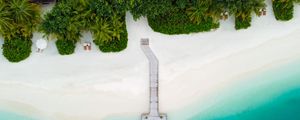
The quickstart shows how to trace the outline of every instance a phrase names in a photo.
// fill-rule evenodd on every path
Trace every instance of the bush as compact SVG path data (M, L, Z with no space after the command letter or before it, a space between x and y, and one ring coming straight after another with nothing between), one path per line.
M58 50L59 54L64 55L69 55L74 53L76 45L75 47L75 43L77 43L70 40L57 40L56 42L56 46Z
M74 0L70 0L66 1L60 1L60 3L56 4L53 9L44 16L44 20L40 26L40 31L44 33L45 33L46 36L54 36L59 40L57 41L56 42L56 46L60 55L69 55L73 53L74 53L75 47L75 43L80 40L81 34L81 30L83 30L86 25L87 21L84 19L82 6L78 5L77 7L73 7L78 4L75 4L74 6L70 3L73 2L78 2L77 0L73 1Z
M172 3L176 1L173 0L135 0L134 6L130 9L130 11L133 16L133 17L135 20L143 16L146 17L154 17L161 14L165 13L174 7L172 4ZM181 1L183 0L179 0ZM178 0L177 2L179 2Z
M276 19L279 20L283 21L287 21L293 18L293 14L294 8L293 0L284 0L286 1L278 0L273 0L273 9L275 16Z
M24 60L30 56L31 52L32 41L30 39L14 38L16 39L6 40L5 39L3 46L2 46L4 58L5 57L8 61L13 62L19 62L23 60Z
M99 47L100 51L105 52L119 52L123 50L127 47L128 35L126 27L125 18L125 11L124 13L120 13L108 18L104 18L98 17L100 19L96 19L96 21L93 27L91 27L91 29L93 36L93 42Z
M209 18L203 21L199 24L198 24L191 22L187 14L182 10L181 10L177 12L172 12L168 13L165 15L161 15L154 17L148 17L148 21L149 25L155 32L159 32L165 34L171 34L169 35L176 34L186 34L199 32L210 31L211 29L215 29L219 27L219 23L214 23L212 18Z
M251 26L251 14L249 15L245 18L244 19L240 17L235 17L235 29L238 30L242 29L246 29Z
M94 43L99 46L100 51L105 52L119 52L127 48L127 44L128 38L127 32L123 33L122 32L120 39L120 40L116 39L106 42L101 42L103 43L96 42L94 39ZM125 30L126 32L126 27Z

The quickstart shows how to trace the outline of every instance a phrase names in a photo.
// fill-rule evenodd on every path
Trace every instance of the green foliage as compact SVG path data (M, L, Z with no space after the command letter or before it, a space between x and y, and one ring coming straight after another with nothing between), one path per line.
M114 39L115 39L119 40L122 33L124 33L126 31L126 27L124 30L125 20L125 15L122 20L120 16L122 16L123 15L114 15L111 18L107 19L100 18L96 18L96 22L94 26L91 27L92 32L95 39L98 43L103 42L108 42ZM111 22L108 22L109 21Z
M106 42L111 41L113 37L112 36L113 30L112 32L113 27L111 26L107 20L101 18L97 18L99 19L96 19L96 21L95 25L91 27L91 31L92 30L95 41L99 42L98 43L102 42Z
M100 50L104 52L117 52L122 50L126 48L127 46L127 34L125 22L125 14L128 9L132 6L133 6L133 3L138 3L138 0L91 0L88 8L90 12L90 18L88 18L91 24L89 27L92 33L94 40L93 40L96 45L98 45Z
M169 35L176 34L185 34L198 32L209 31L212 29L215 29L219 27L219 23L214 23L212 18L208 18L198 23L192 23L194 22L190 21L188 15L183 11L181 10L177 12L173 12L165 15L157 16L154 18L152 18L148 17L148 21L150 26L154 31L166 34L171 34Z
M4 1L0 1L0 12L1 10L0 15L0 35L4 35L7 34L7 33L10 29L11 28L13 27L12 18L10 18L11 14L11 12L6 8L8 7L7 4L4 3Z
M214 20L214 17L206 15L207 10L210 7L206 4L210 4L212 0L207 0L203 6L199 5L198 3L202 3L204 2L194 0L144 0L131 9L131 12L135 20L142 16L147 17L149 25L154 31L166 34L185 34L197 32L209 31L218 27L219 27L219 22L216 20Z
M106 42L100 42L100 43L96 41L93 42L100 47L98 48L103 52L119 52L125 49L126 49L127 45L128 38L127 36L127 32L125 32L120 35L120 39L118 39L114 38L113 40Z
M260 11L266 7L264 0L250 0L246 1L242 0L237 0L233 2L232 2L228 5L230 9L229 8L229 13L234 14L235 18L235 27L237 30L241 29L245 29L251 26L251 18L252 20L251 14L252 12L257 13L255 14L259 16L261 15Z
M57 40L56 42L56 46L59 53L59 54L64 55L69 55L74 53L75 49L76 45L75 47L75 43L74 41L66 40Z
M36 28L39 23L40 23L41 19L40 15L41 11L40 7L36 4L31 3L27 0L0 0L0 35L4 37L5 40L2 49L3 47L3 55L11 62L18 62L25 59L30 55L31 51L31 47L32 43L30 39L32 38L32 33Z
M275 16L275 17L277 20L286 21L291 20L293 17L294 5L292 0L273 0L273 9Z
M114 52L122 50L126 48L127 44L127 38L122 38L122 35L120 34L126 34L126 35L123 35L127 37L126 29L125 24L125 13L136 0L129 0L131 1L123 0L81 0L77 1L71 0L63 0L54 7L50 13L46 14L45 19L41 26L41 30L48 36L50 35L54 36L58 39L57 43L57 47L61 54L70 54L74 52L71 48L75 47L74 44L79 40L81 35L81 31L87 30L91 31L93 35L94 41L100 48L101 51L104 47L104 51ZM121 47L119 48L113 48L109 49L110 45L112 47ZM121 38L124 41L120 42ZM74 42L72 45L70 41Z
M19 62L29 57L31 52L32 41L29 39L19 37L9 40L5 40L3 45L2 48L3 50L3 54L6 59L11 62Z
M242 18L241 16L236 16L235 19L235 29L239 30L240 29L245 29L251 26L251 17L251 13L249 13L250 15L246 15L246 18Z
M203 0L197 0L186 9L186 12L190 19L193 23L199 24L204 21L206 21L206 19L211 18L211 15L208 14L209 9L210 11L209 7L212 6L212 0L207 0L201 1Z
M56 37L60 40L66 40L76 42L80 39L81 35L80 30L83 29L83 21L81 21L80 11L76 11L75 7L71 7L72 4L63 3L63 2L59 4L58 4L52 9L50 13L48 13L45 15L45 19L42 23L40 29L43 33L44 32L47 36L52 35Z
M84 1L75 1L63 0L53 8L50 12L45 15L45 19L42 23L40 27L40 30L46 34L46 36L53 36L57 38L56 44L59 54L64 55L69 55L73 53L74 53L75 46L76 42L80 40L81 34L81 30L85 29L88 26L86 18L87 18L87 14L84 12L86 11L84 7Z
M41 9L37 4L29 3L28 0L1 0L2 2L0 6L1 12L3 11L0 16L3 17L3 21L5 20L6 22L0 22L1 29L2 28L4 28L2 35L7 39L11 39L16 37L20 35L26 37L27 37L31 36L33 31L35 30L37 25L39 24L41 20L40 13Z
M107 20L103 19L97 19L95 26L91 28L93 35L94 39L94 43L99 46L99 49L103 52L118 52L126 48L128 39L127 36L127 32L125 22L125 15L114 15ZM119 17L122 16L124 17Z
M171 0L143 0L140 2L137 1L135 5L130 9L131 14L133 15L134 19L137 19L143 16L146 17L154 18L156 16L160 15L169 11L173 9L174 8L172 4L173 1Z
M210 31L211 29L215 29L219 27L219 21L225 13L229 15L233 15L237 18L236 22L236 28L240 29L243 28L248 28L251 24L251 13L254 12L260 16L260 10L266 8L265 0L143 0L131 9L134 19L138 19L139 17L144 16L148 18L149 25L154 31L166 34L185 34L197 32Z

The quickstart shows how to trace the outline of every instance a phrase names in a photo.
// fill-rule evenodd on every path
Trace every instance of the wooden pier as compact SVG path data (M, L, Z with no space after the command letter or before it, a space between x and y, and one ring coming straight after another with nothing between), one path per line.
M149 61L149 69L150 75L149 73L150 85L150 97L149 101L150 101L149 105L150 108L149 113L145 114L142 114L142 120L167 120L167 115L159 113L159 97L158 93L159 91L158 82L159 84L158 79L159 73L158 75L159 68L159 64L158 60L154 54L149 46L149 39L141 39L141 47L144 53L148 59Z

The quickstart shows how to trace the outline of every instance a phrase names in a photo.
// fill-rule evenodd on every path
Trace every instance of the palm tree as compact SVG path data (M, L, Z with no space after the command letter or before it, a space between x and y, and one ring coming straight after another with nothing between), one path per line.
M210 6L212 5L212 0L204 0L206 1L201 0L197 0L191 7L187 8L187 11L186 12L189 17L191 21L197 24L199 24L204 20L206 19L208 14L207 15Z
M91 27L91 31L93 32L94 42L99 45L100 44L102 44L106 42L111 42L109 41L113 40L113 27L108 23L107 19L99 18L100 17L96 18L96 22L94 26Z
M122 20L121 18L123 17L119 17L122 15L114 14L111 19L112 27L113 28L112 31L112 37L117 38L115 39L120 40L121 38L121 34L124 33L124 28L123 30L124 23L125 22L120 20Z
M0 0L0 12L1 10L0 15L0 36L1 34L4 38L9 32L8 33L9 29L13 27L12 23L12 19L10 18L11 14L9 10L6 8L8 7L6 3L2 0Z
M40 12L41 14L41 9L39 5L32 3L31 3L27 0L8 0L5 2L8 2L7 8L10 12L10 16L8 17L13 21L11 21L14 26L15 27L11 27L12 31L11 29L10 32L15 31L10 36L6 36L9 38L16 37L19 35L23 36L24 37L30 37L32 36L32 32L36 29L36 27L41 21Z
M31 3L27 0L0 0L0 34L3 35L3 36L5 40L3 46L2 45L3 51L3 55L11 62L18 62L25 59L30 56L32 42L31 40L32 36L32 32L34 31L41 20L40 13L40 8L37 4Z
M235 2L236 10L234 16L235 14L235 27L237 30L240 29L245 29L251 26L251 25L250 21L251 23L252 16L251 18L252 8L251 1L246 1L240 0Z
M219 22L219 20L224 16L221 16L221 14L226 12L226 5L224 1L220 1L214 0L210 6L206 14L206 16L210 16L212 18L214 22L215 23Z
M187 13L191 21L195 23L199 24L203 21L205 21L212 18L212 19L214 23L218 23L221 17L221 13L225 13L226 9L226 1L208 0L198 0L194 2L196 3L191 3L191 7L187 8L186 14Z

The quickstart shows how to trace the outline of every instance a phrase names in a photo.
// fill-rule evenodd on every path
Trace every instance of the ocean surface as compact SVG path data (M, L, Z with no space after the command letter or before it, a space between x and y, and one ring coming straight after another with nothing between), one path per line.
M226 90L221 90L219 95L213 96L216 100L213 100L204 104L201 102L193 104L181 110L170 112L168 112L168 119L171 120L300 120L300 60L293 62L273 67L270 67L262 72L250 77L242 78L239 83L234 83L233 87ZM111 117L104 120L140 120L139 115L132 117L117 116L119 117Z
M225 98L223 103L216 102L216 104L213 108L209 108L197 114L190 117L186 117L185 119L190 120L300 120L300 62L299 61L286 65L284 65L267 70L256 76L247 79L243 82L237 83L238 87L225 92L225 94L232 94Z
M188 107L178 111L168 112L168 116L169 120L300 120L300 59L299 61L288 64L283 65L274 67L270 67L270 69L265 70L259 74L250 77L244 78L238 82L233 84L234 87L224 90L214 97L217 99L207 103L203 104L203 102L196 103L192 105L193 107ZM25 116L3 111L0 111L0 120L35 120ZM110 117L103 120L139 120L141 115L134 115L132 116L118 116Z
M208 120L300 120L300 88L298 89L292 90L277 97L275 99L269 100L269 102L263 104L251 109L247 109L243 111L238 112L228 116L220 117L215 117L205 118ZM204 120L202 116L195 116L189 119L190 120Z
M0 112L0 120L34 120L34 119L24 116L9 112L1 111Z
M273 100L271 100L267 103L256 108L251 110L247 110L233 115L220 118L212 119L215 120L300 120L300 89L295 89L281 95ZM193 119L197 120L197 117Z

